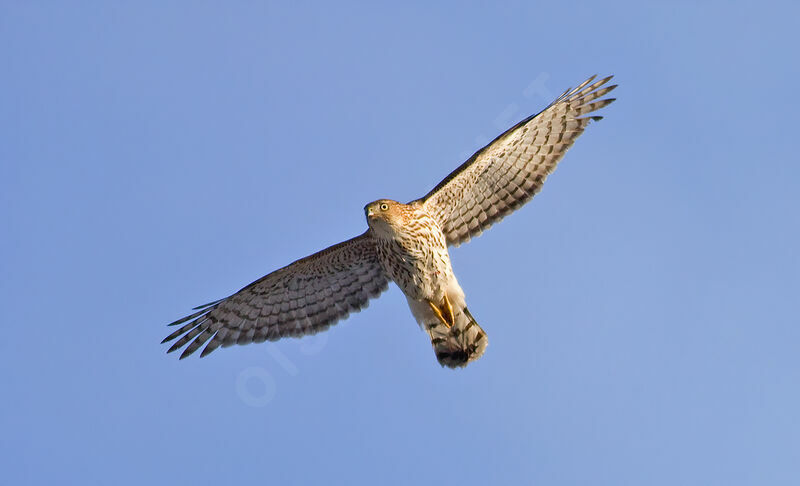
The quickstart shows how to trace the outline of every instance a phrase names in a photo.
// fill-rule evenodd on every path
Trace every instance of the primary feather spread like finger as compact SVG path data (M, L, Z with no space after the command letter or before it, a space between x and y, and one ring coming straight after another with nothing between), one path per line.
M448 244L457 246L476 236L530 200L541 188L545 180L588 124L602 117L583 117L614 102L613 98L597 100L617 87L613 85L598 89L610 80L611 76L592 83L594 75L576 88L568 90L541 112L519 122L476 153L425 196L413 203L422 204L429 213L435 216L447 238Z
M190 343L182 353L181 358L187 357L208 342L200 356L205 356L217 347L313 334L326 329L340 319L367 306L369 299L376 297L388 287L388 280L377 259L373 239L367 232L360 236L334 246L293 263L256 281L229 297L201 307L200 311L175 321L173 325L189 322L170 335L162 342L168 342L180 337L167 351L172 352Z

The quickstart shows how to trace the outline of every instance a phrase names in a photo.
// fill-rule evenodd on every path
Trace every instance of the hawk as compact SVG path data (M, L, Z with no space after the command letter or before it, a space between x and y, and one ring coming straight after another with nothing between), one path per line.
M367 307L368 301L385 291L392 280L405 295L414 318L429 335L438 363L451 368L462 367L482 356L488 343L486 334L467 308L465 295L453 272L447 247L465 243L529 201L541 188L546 178L589 123L603 117L589 114L613 102L614 98L600 99L617 86L605 86L612 76L596 81L594 75L576 88L567 90L542 111L519 122L477 152L426 195L407 204L387 199L376 200L365 207L368 229L361 235L299 260L252 283L230 296L196 308L197 312L169 324L182 326L165 338L162 344L179 338L167 351L172 352L188 344L180 358L189 356L205 344L201 358L219 347L314 334L324 330L351 313Z

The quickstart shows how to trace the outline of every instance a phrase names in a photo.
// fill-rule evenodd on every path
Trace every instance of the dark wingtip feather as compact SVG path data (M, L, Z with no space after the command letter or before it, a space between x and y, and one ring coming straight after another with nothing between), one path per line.
M202 310L200 311L181 318L167 325L169 326L173 326L178 325L195 318L200 316L204 313L208 311L206 310Z
M167 354L174 352L182 346L183 345L179 343L175 343L167 350Z
M596 79L597 75L598 74L594 74L587 79L577 87L574 91L579 91L586 86L590 84Z
M181 324L187 321L192 318L193 315L189 315L191 316L187 316L167 324L167 326L173 326Z
M206 308L217 304L223 300L225 299L218 299L218 300L205 304L195 307L191 310L197 310Z
M200 359L206 356L218 348L222 344L222 340L220 340L215 337L206 345L200 355Z
M162 341L162 344L166 342L170 341L184 334L189 331L199 323L197 321L193 321L178 329L173 332Z

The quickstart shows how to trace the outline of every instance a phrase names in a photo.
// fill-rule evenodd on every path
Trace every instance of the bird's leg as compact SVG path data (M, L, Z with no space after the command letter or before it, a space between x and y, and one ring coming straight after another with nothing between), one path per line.
M447 328L451 328L454 323L454 315L453 311L452 306L446 294L445 294L443 302L441 308L432 302L434 301L428 301L428 303L431 308L436 316Z

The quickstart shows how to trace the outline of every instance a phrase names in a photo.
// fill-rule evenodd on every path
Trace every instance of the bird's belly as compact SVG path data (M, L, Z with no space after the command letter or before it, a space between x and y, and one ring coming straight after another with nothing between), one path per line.
M384 268L389 276L398 286L408 298L419 301L426 300L441 301L453 278L453 274L448 253L446 247L429 247L423 250L411 250L404 248L392 242L383 251L379 251Z

